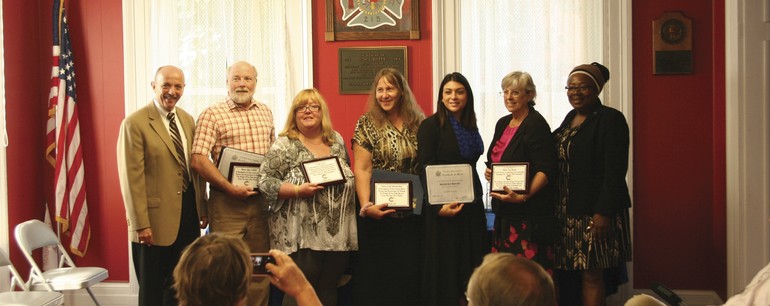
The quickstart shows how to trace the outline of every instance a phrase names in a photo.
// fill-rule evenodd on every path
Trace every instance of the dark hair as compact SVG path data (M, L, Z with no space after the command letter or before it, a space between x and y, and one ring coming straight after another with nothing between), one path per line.
M443 127L447 119L448 114L448 110L443 103L443 91L444 87L448 82L452 81L460 83L465 87L467 95L467 103L461 114L459 123L465 128L471 130L478 130L475 111L474 108L474 98L472 89L467 79L459 72L453 72L445 76L440 85L438 94L437 109L436 113L438 117L440 126Z

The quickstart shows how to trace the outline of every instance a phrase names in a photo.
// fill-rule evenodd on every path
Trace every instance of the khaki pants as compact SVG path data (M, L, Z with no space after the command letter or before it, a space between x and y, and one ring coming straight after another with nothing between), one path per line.
M211 232L223 233L240 237L246 242L252 252L268 252L270 247L268 219L269 213L262 197L251 197L245 200L234 198L221 191L211 189L208 204L208 218ZM270 282L268 278L254 278L248 290L247 304L263 306L268 304Z

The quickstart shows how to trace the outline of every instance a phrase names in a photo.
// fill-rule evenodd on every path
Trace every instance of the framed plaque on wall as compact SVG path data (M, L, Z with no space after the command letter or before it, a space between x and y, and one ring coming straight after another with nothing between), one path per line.
M419 20L419 0L399 0L379 1L357 0L326 0L326 24L325 41L352 40L410 39L420 39Z

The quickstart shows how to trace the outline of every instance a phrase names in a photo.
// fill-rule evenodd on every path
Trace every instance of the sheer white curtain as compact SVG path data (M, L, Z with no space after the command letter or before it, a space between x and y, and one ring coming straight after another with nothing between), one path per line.
M127 57L127 78L135 78L126 82L134 82L136 98L132 100L127 97L127 113L146 104L153 95L148 85L157 67L168 64L179 66L185 73L187 86L179 106L196 116L211 104L226 97L226 67L237 61L245 60L256 66L259 75L255 98L269 106L273 111L277 130L281 129L287 115L286 110L294 95L300 90L311 85L311 58L309 18L309 0L295 1L210 0L206 1L144 1L143 7L126 0L123 4L132 8L135 15L133 43L136 51ZM128 60L143 57L135 62L141 67L129 65ZM142 40L142 31L146 34ZM137 69L132 75L131 69Z
M157 67L164 65L176 65L184 71L186 79L185 93L178 105L196 117L208 106L227 96L226 67L237 61L245 60L255 65L258 71L258 82L254 98L272 108L276 130L282 129L291 100L298 91L312 85L311 0L288 1L278 0L162 0L123 0L125 111L129 114L147 104L154 97L150 85ZM130 267L131 292L138 292L135 275Z
M447 63L443 74L456 70L464 74L472 85L476 101L475 105L478 121L478 126L487 150L494 133L494 126L498 119L508 113L503 104L503 98L499 96L502 78L511 71L525 71L531 74L537 87L536 109L543 115L553 129L557 128L571 107L566 98L565 88L567 75L575 65L596 61L603 62L605 47L604 0L551 0L529 1L498 1L491 5L480 5L472 1L453 1L439 4L445 6L439 14L447 14L445 10L454 10L448 17L459 21L456 30L456 47L445 48L445 54L438 56L440 62ZM477 166L478 173L483 173L486 157L482 156ZM443 37L447 41L452 38Z

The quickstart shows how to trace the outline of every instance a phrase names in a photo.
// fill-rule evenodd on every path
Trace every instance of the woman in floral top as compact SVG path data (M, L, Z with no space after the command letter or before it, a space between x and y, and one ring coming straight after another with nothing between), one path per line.
M270 233L271 247L288 253L310 281L324 305L337 305L336 285L347 266L350 252L358 249L354 198L355 194L353 173L349 167L347 152L340 134L332 130L328 108L324 99L316 89L305 89L295 97L283 131L268 152L261 166L260 190L265 196L271 212L270 221ZM344 183L324 187L320 185L306 182L300 167L301 162L336 155L342 168L345 179ZM297 305L292 298L286 297L282 305Z
M408 84L400 72L392 68L386 68L379 71L374 79L368 100L369 111L358 120L352 141L357 196L361 206L359 223L360 245L359 257L354 267L353 285L355 305L420 305L420 274L421 234L422 218L407 211L396 212L382 203L372 203L370 186L373 169L418 174L416 161L417 147L416 131L424 116L416 102ZM381 284L388 284L387 290L383 290Z

